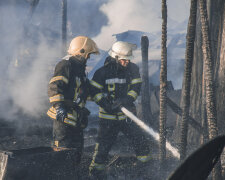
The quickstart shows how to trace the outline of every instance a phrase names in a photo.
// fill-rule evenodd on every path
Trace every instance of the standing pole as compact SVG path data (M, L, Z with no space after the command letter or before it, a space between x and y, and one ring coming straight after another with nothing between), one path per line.
M180 148L181 160L183 160L186 156L188 127L189 116L190 100L190 95L191 77L193 60L194 52L194 45L196 28L196 24L197 4L197 0L191 0L191 3L190 14L189 18L186 42L185 62L184 76L183 80L182 97L183 106L182 109L181 131Z
M141 95L142 115L143 119L146 123L150 123L151 126L153 126L153 121L151 112L150 101L149 81L148 61L148 53L149 41L147 36L142 36L141 39L141 43L142 61L142 81L143 79L142 88L142 97Z
M62 0L62 54L64 55L66 53L67 39L67 0Z
M29 15L29 19L30 21L36 8L39 2L39 0L32 0L30 3Z
M204 61L203 64L203 68L202 83L202 94L201 109L201 125L203 128L203 132L204 132L202 136L202 144L206 143L209 139L209 133L207 120L206 107L206 102L205 87L205 82L204 75L205 77L204 73L205 69L204 66Z
M203 52L204 66L205 70L204 74L205 82L206 90L205 88L206 98L206 107L209 130L209 138L212 139L218 136L217 119L216 106L215 99L215 95L213 77L213 62L212 58L211 45L209 39L209 28L208 17L207 13L206 0L199 0L200 13L200 17L202 26L202 32L203 46L202 44ZM214 180L218 180L222 179L221 168L221 162L219 161L216 165L213 171L213 178Z
M162 31L161 50L161 60L160 79L160 108L159 127L160 136L159 151L159 158L161 166L162 168L163 162L166 158L166 128L167 108L166 102L167 96L166 92L167 84L167 2L166 0L162 0Z

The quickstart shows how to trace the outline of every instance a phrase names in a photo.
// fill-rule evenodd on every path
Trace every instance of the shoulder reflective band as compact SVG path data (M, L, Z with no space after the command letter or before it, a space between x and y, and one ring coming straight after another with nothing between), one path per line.
M95 102L99 102L102 98L103 97L103 93L100 93L96 94L93 98L93 99Z
M141 78L135 78L137 79L132 79L131 84L141 83L142 82Z
M112 78L114 79L108 79L106 80L106 84L116 84L114 83L122 84L126 83L126 79Z
M92 80L90 80L90 84L99 89L102 89L103 87L103 86L96 82Z
M136 100L136 99L138 95L134 90L130 90L128 93L128 95L132 96L135 100Z
M62 76L57 76L53 77L50 81L49 84L53 82L61 80L62 81L67 84L68 84L68 79L66 77Z
M62 94L58 94L49 98L50 103L60 101L64 101L64 96Z

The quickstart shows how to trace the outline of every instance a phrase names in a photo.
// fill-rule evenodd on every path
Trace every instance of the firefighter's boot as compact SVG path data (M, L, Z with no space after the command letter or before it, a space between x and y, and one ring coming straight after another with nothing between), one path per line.
M107 176L105 172L105 165L103 164L92 163L89 168L89 174L90 180L106 180L107 178Z
M136 170L138 176L139 176L145 180L149 180L148 172L150 167L152 157L149 155L145 156L137 156L137 161L135 166L135 170Z

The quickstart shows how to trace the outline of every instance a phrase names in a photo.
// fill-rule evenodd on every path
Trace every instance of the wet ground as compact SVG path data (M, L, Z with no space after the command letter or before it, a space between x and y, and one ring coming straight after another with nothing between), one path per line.
M126 138L120 133L116 143L113 147L110 153L107 165L106 171L108 180L145 180L149 179L156 180L164 180L175 170L179 163L170 153L167 153L167 158L164 163L160 167L158 156L158 146L154 140L148 137L150 143L152 158L149 162L144 165L140 165L137 161L133 150L130 146ZM40 124L32 125L22 125L18 130L13 123L1 123L0 130L0 150L4 151L8 151L18 149L27 149L37 147L48 147L51 145L52 131L51 123L49 120L46 126L40 126ZM88 180L88 167L91 161L94 150L95 142L97 134L97 122L95 118L85 131L85 136L84 153L81 164L81 169L82 175L81 180ZM22 126L23 131L20 130Z

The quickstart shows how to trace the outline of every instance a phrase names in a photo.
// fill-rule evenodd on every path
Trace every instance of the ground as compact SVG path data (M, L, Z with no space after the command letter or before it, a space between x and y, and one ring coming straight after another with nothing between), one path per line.
M106 171L108 175L109 180L131 179L129 180L160 179L165 179L176 167L178 162L169 155L168 155L167 159L164 164L164 168L161 172L159 168L159 163L157 151L157 144L149 137L150 144L152 151L152 159L147 163L144 166L139 164L136 160L135 155L132 149L129 145L127 139L120 133L117 141L110 153L109 158L107 165ZM44 127L37 124L33 126L23 125L23 131L16 130L13 123L2 123L0 130L0 151L6 151L22 149L28 149L38 147L49 147L51 143L52 131L51 122L47 122L50 123ZM92 127L85 130L85 144L84 153L81 164L82 179L86 180L88 177L88 167L91 161L94 150L95 141L97 133L97 129L93 124Z

